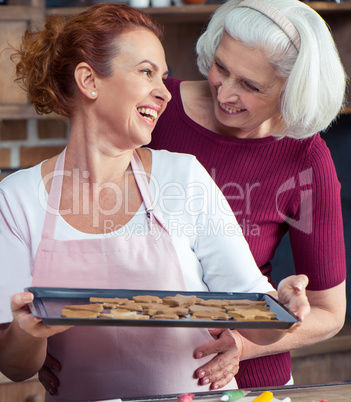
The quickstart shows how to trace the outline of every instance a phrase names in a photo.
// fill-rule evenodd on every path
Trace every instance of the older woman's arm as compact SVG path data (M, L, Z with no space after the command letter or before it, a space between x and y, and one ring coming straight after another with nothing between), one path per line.
M311 312L304 319L303 324L294 329L294 331L286 334L283 338L276 342L268 345L259 345L252 342L247 339L237 331L226 331L222 332L216 329L211 331L214 336L218 336L217 340L200 348L195 351L195 357L199 358L210 355L216 355L213 360L198 369L196 374L203 384L210 384L213 389L220 388L227 384L236 373L239 367L240 361L253 358L285 352L314 344L332 337L342 328L345 318L346 306L345 281L339 285L329 289L318 291L306 291L311 307Z

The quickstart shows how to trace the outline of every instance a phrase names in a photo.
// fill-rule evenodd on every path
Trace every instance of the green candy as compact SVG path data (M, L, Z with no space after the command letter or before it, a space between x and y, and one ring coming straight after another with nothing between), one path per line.
M230 391L224 392L221 396L220 400L223 402L230 402L237 401L249 393L247 391L239 390L233 390L235 391Z

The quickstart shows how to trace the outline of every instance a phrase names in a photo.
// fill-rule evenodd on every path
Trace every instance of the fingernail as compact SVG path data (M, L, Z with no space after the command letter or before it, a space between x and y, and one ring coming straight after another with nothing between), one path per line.
M206 378L201 382L205 385L209 383L209 379L207 378Z
M202 352L198 352L196 355L196 358L202 358L203 357L203 353Z
M213 389L218 389L218 385L216 383L214 386L213 384Z
M23 295L23 300L24 302L28 302L32 301L32 297L31 294L25 293Z
M199 374L199 378L203 378L205 376L205 372L204 371L200 371Z

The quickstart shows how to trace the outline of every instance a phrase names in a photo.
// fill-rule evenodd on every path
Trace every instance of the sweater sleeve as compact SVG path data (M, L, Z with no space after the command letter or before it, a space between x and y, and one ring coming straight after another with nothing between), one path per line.
M210 291L216 291L253 292L263 293L274 290L257 266L246 241L241 228L236 219L227 201L217 186L200 163L196 161L195 168L194 177L202 178L202 184L208 195L206 202L206 208L197 216L196 226L199 230L196 240L194 248L195 253L201 264L203 271L203 280L207 285Z
M305 273L309 278L309 290L316 290L328 289L341 283L346 277L346 261L340 192L341 188L330 152L323 140L317 135L311 143L311 147L307 157L305 170L299 174L300 195L297 209L298 213L289 224L289 232L295 266L297 273Z

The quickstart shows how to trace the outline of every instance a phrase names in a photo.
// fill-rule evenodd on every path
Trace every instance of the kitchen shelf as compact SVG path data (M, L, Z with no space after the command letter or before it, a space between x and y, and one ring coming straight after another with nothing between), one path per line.
M143 9L143 10L152 15L161 23L177 23L200 22L204 22L208 21L212 13L216 11L220 4L202 4L200 5L189 5L165 7L160 8L156 7L150 7ZM317 1L315 2L306 2L308 5L322 15L330 13L335 14L342 12L351 12L351 1L339 4L330 2ZM46 14L59 14L67 16L72 16L82 11L82 7L64 7L60 8L46 8Z
M46 114L38 115L35 109L32 105L28 104L20 104L18 105L0 105L0 120L4 119L13 120L41 119L54 119L65 120L66 118L55 113Z
M9 5L7 6L0 6L0 22L5 22L7 21L12 22L19 21L36 20L45 17L45 10L41 7L22 6L18 5L13 6Z
M218 8L220 4L198 4L194 5L188 5L164 7L150 7L142 9L156 18L165 22L203 22L209 19L212 13ZM77 14L82 11L85 7L60 7L46 8L39 5L34 6L24 5L6 5L0 7L0 21L30 19L39 17L45 14L59 14L67 16L72 16ZM351 12L351 1L347 1L342 3L337 3L325 1L313 1L305 3L322 15L329 14L336 14L346 12Z
M207 21L211 15L220 5L185 5L183 6L159 7L150 7L142 9L156 18L160 23L178 23L201 22ZM83 7L65 7L61 8L46 8L46 14L58 14L67 16L71 16L75 15L81 11Z

